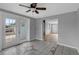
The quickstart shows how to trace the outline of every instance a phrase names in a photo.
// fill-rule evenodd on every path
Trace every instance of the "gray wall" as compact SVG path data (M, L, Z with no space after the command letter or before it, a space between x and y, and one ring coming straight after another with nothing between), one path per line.
M34 19L30 19L30 40L34 40L35 39L39 40L43 40L42 37L42 20Z
M79 47L78 42L79 44L79 41L77 37L77 16L76 12L71 12L73 13L68 13L61 15L60 14L58 18L59 22L58 30L59 34L59 43L68 45L74 47L78 48Z
M30 19L30 40L32 40L37 39L35 37L36 33L36 29L35 25L36 27L36 23L35 19Z
M75 11L77 12L71 12L63 14L52 16L44 18L41 19L43 20L44 19L46 20L53 19L51 20L56 19L58 18L58 36L59 44L61 44L75 48L79 49L79 11ZM40 35L42 35L41 33Z
M77 21L76 25L77 24L76 28L77 26L76 31L77 29L76 34L77 39L76 40L76 44L78 47L79 50L79 9L77 12L77 17L76 15Z
M2 49L2 20L1 19L2 19L1 15L1 11L0 13L0 50Z
M42 20L38 19L36 21L36 39L41 40L43 40L42 37L43 39L42 34L43 34L42 31Z

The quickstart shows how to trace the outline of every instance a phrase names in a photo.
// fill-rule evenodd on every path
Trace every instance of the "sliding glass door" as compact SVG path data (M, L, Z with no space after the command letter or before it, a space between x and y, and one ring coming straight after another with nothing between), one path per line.
M30 34L29 30L30 32L30 19L28 19L28 18L17 15L4 12L2 12L2 35L1 33L2 37L2 49L10 47L24 42L26 41L30 41L30 37L29 39L30 35L29 32Z
M5 41L5 47L8 47L16 44L16 19L10 18L5 18L5 25L4 23L5 27L4 29Z
M4 29L4 48L10 47L24 42L28 40L27 39L28 33L27 35L28 31L28 24L27 20L22 18L23 19L19 18L21 19L17 18L13 19L15 18L5 18Z

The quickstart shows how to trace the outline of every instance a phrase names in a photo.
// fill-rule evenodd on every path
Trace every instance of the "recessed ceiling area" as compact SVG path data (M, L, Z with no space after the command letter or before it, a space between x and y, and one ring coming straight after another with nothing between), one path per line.
M30 6L31 3L0 3L0 9L3 9L17 13L27 16L34 18L41 18L51 16L60 14L68 12L77 11L78 7L79 9L79 4L77 3L38 3L37 6L40 7L46 7L46 11L37 10L39 11L39 14L34 13L30 12L26 13L28 12L24 12L28 10L28 8L26 8L19 6L19 4L23 4L27 6Z

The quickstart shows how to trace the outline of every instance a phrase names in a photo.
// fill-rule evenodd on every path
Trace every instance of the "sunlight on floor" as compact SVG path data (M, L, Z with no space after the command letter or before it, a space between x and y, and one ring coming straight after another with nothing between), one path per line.
M16 35L8 35L5 37L6 43L6 47L10 46L14 44L16 40Z
M51 40L55 42L59 41L58 40L58 34L54 34L50 33L48 34L47 34L45 38L47 41L51 41Z

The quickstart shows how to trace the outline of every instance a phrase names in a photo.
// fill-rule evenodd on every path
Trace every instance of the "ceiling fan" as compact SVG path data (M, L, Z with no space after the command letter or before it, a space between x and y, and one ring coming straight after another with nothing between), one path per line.
M38 10L46 10L46 8L44 7L37 7L37 3L34 3L30 4L30 6L22 5L24 4L19 4L19 6L25 7L30 9L25 12L30 12L31 11L37 13L35 14L39 14Z

